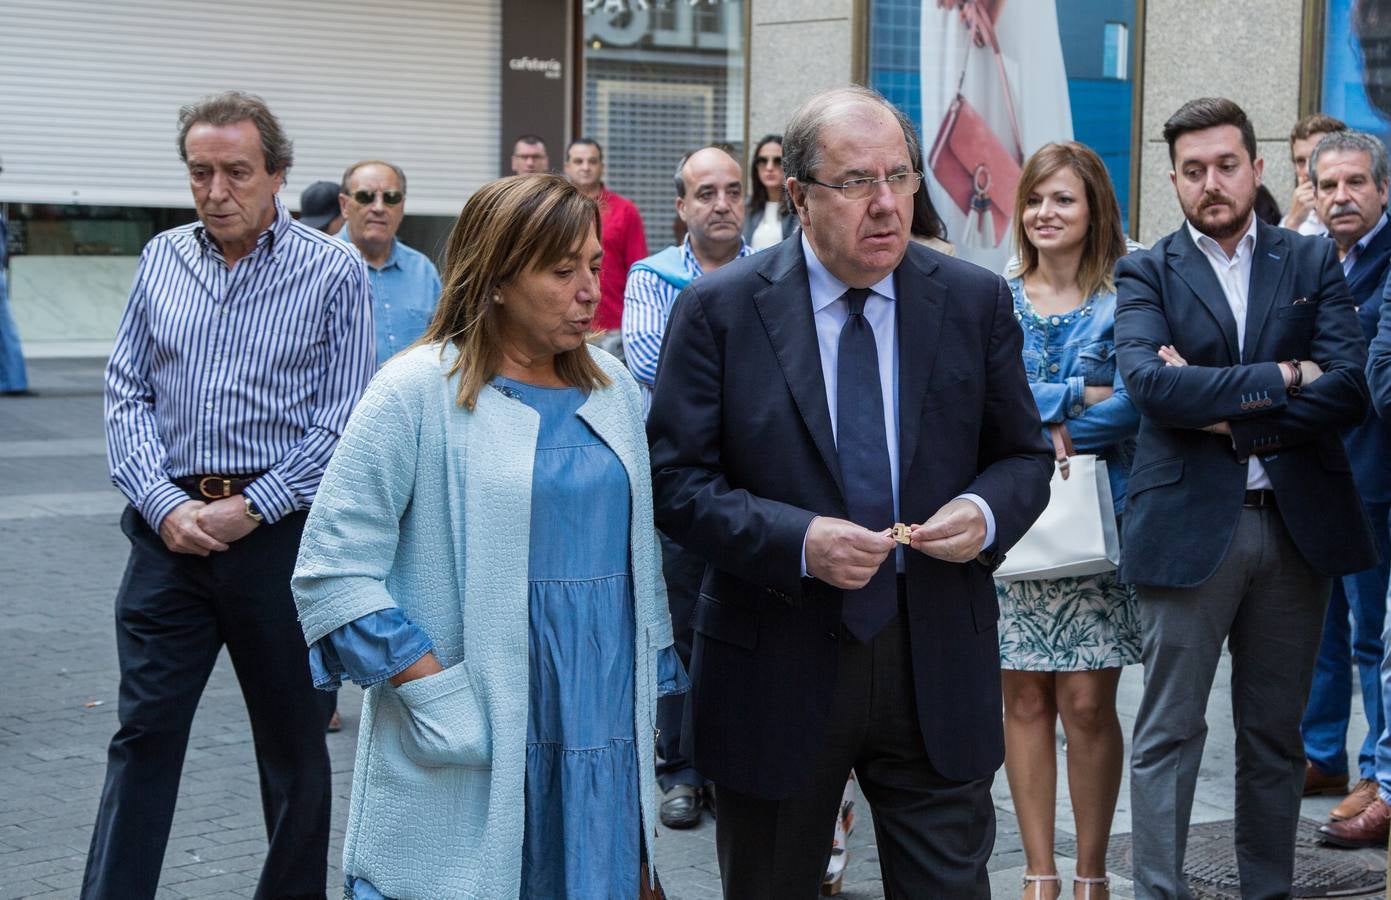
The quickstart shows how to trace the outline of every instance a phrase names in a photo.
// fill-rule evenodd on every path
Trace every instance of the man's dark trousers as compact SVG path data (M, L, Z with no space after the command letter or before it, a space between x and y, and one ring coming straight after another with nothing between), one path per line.
M683 549L660 533L663 560L663 574L667 590L675 647L683 665L689 672L693 634L692 616L705 568L703 559ZM707 783L680 749L683 721L689 713L689 692L659 698L657 705L658 753L656 772L658 784L665 793L679 784L699 788Z
M838 632L839 657L824 748L817 757L809 787L783 800L764 799L720 786L716 842L725 900L776 900L817 895L832 849L832 827L850 769L873 810L880 868L890 898L936 897L966 900L991 896L986 866L994 844L997 823L990 791L992 776L960 783L943 777L930 763L918 721L912 672L906 595L900 578L898 615L866 644L854 638L843 625Z
M325 742L322 703L309 678L307 655L289 586L306 513L293 513L273 525L261 525L224 552L205 557L173 553L135 511L128 507L121 524L133 547L116 602L116 637L121 676L118 716L121 726L110 744L107 774L88 858L82 897L86 900L133 900L154 897L169 833L192 719L220 649L225 643L244 693L255 743L269 846L255 900L325 897L332 773Z

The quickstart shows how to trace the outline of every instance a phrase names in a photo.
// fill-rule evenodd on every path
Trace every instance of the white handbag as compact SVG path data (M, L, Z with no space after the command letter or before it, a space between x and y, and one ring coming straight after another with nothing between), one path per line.
M1011 550L994 574L996 579L1004 581L1042 580L1098 574L1116 570L1120 553L1119 538L1106 462L1091 454L1076 454L1065 425L1051 425L1057 464L1050 485L1050 500L1042 515Z

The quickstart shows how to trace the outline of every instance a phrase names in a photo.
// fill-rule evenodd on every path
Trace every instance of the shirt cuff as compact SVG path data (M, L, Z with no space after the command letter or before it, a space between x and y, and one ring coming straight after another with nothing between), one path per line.
M187 492L168 481L161 481L149 490L141 500L138 507L142 516L153 529L158 532L163 519L178 506L192 499Z
M1070 376L1066 379L1068 387L1068 404L1064 412L1065 418L1080 417L1085 411L1085 382L1084 377L1080 376Z
M800 573L803 578L809 577L806 554L806 545L811 525L817 517L813 517L813 519L809 522L803 539L801 551Z
M265 524L272 524L295 510L297 506L294 494L275 472L269 471L245 487L243 494L249 498L263 517Z
M314 686L324 690L335 690L346 676L364 689L401 673L434 649L432 641L420 628L412 623L399 608L392 607L369 613L338 628L309 647L309 665Z
M996 533L996 522L989 504L979 495L972 493L964 493L953 499L963 499L968 500L975 504L984 516L986 523L986 532L982 551L987 550L995 545Z

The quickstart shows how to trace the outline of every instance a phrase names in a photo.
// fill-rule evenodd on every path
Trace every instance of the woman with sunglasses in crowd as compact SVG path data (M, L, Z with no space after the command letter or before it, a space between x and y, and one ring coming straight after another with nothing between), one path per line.
M773 246L796 231L798 226L797 217L785 195L782 159L782 135L768 133L757 142L751 163L749 196L745 218L744 239L755 252Z

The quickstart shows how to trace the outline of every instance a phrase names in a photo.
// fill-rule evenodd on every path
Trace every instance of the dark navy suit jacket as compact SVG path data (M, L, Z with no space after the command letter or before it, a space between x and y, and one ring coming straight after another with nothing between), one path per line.
M784 798L805 788L824 738L838 662L842 591L800 574L803 538L815 515L847 516L825 388L801 241L787 240L768 251L735 261L697 280L679 296L666 332L649 421L657 526L708 563L693 619L692 722L684 743L696 769L719 785L760 797ZM989 504L996 521L996 551L1011 548L1045 507L1053 464L1021 362L1022 337L1004 280L987 271L911 243L895 274L899 369L900 511L904 523L922 522L962 492L975 492ZM947 779L966 782L992 774L1003 761L996 598L989 565L950 564L911 550L905 554L908 618L918 718L931 764Z
M1362 421L1366 412L1365 345L1333 242L1259 223L1252 261L1244 349L1239 352L1235 321L1218 279L1185 227L1160 240L1152 249L1122 257L1117 266L1117 357L1133 403L1142 412L1137 451L1129 485L1122 578L1134 584L1172 587L1196 587L1213 575L1227 553L1243 503L1249 455L1258 454L1275 491L1279 512L1296 546L1313 569L1329 576L1361 571L1376 563L1376 555L1339 432ZM1286 393L1278 361L1313 360L1326 373L1296 396ZM1159 346L1172 344L1190 365L1169 368L1156 356ZM1231 424L1231 437L1197 430L1221 420Z
M1343 435L1353 469L1355 483L1365 503L1391 503L1391 422L1379 415L1374 408L1370 408L1364 421ZM1387 224L1363 249L1346 278L1362 329L1364 341L1369 348L1378 331L1378 322L1383 302L1388 265L1391 261L1391 224Z

